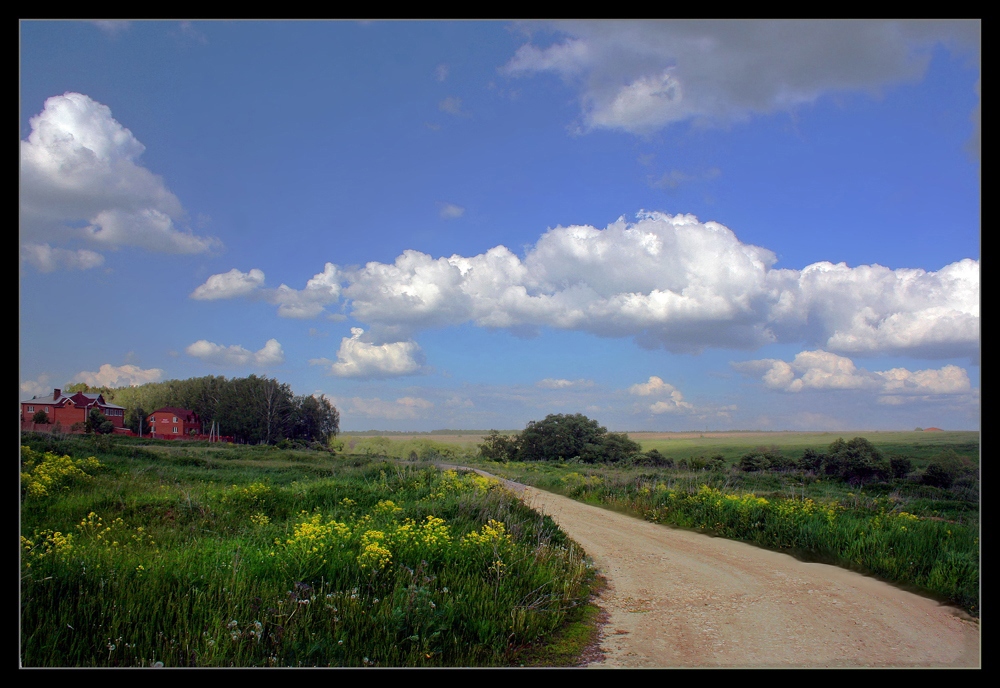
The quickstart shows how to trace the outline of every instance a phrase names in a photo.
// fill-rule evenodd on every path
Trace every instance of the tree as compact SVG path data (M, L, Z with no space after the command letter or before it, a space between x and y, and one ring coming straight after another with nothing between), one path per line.
M482 458L503 463L517 459L520 446L520 435L509 435L503 434L496 430L491 430L478 447Z
M128 411L125 418L125 426L137 434L145 436L149 434L149 426L146 419L148 415L141 406L136 406Z
M839 475L840 478L853 484L863 484L867 481L886 478L891 474L889 465L880 452L870 441L862 437L856 437L845 443L841 437L830 445L830 450L825 463L826 473Z
M48 415L46 411L40 409L33 414L32 418L32 422L38 424L49 424L49 419Z
M893 478L900 479L904 478L913 470L912 462L909 458L901 456L894 456L890 458L890 468Z
M87 417L86 428L86 433L111 434L114 430L114 426L99 409L95 407L90 410Z
M551 414L541 421L530 421L521 435L519 458L526 461L574 459L581 456L588 444L601 445L607 430L596 421L579 414L571 415Z

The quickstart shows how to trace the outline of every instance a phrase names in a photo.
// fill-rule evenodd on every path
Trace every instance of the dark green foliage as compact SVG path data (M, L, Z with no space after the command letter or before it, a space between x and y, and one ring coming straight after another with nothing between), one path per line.
M148 414L142 407L138 406L131 409L127 410L125 418L125 426L137 434L144 435L148 435L150 430L146 419Z
M954 480L953 473L937 462L933 462L927 466L921 479L923 484L936 487L947 488L951 486Z
M38 424L49 424L49 418L47 412L43 410L39 410L34 413L32 417L32 422Z
M520 436L502 434L496 430L491 430L478 447L482 458L503 463L510 461L516 460L520 446Z
M658 450L653 449L641 454L634 455L629 462L636 466L651 467L674 468L674 461L672 458L663 456Z
M883 457L880 451L868 440L862 437L856 437L845 443L840 438L830 445L829 460L836 463L839 475L843 480L858 485L875 480L884 480L890 475L890 468L888 463Z
M167 406L175 406L192 410L203 420L202 432L207 433L214 420L222 435L231 436L239 443L256 444L274 444L284 438L325 443L339 432L339 411L323 396L294 396L289 385L273 379L251 375L245 378L228 379L219 375L146 384L137 387L91 390L101 392L108 401L127 408L126 426L138 433L140 420L151 410ZM148 433L148 426L143 423L143 434Z
M740 470L746 472L755 472L767 470L769 466L768 458L763 454L756 451L752 451L741 456L737 464Z
M581 455L581 460L587 463L610 462L616 463L626 461L640 454L641 446L636 442L630 439L626 433L616 433L612 432L604 435L599 445L589 444Z
M92 408L88 414L86 422L86 431L90 433L109 434L114 432L114 426L98 408Z
M575 459L585 453L586 445L600 445L608 430L597 422L580 414L569 415L557 414L550 414L540 421L530 421L521 435L521 443L519 458L526 461L555 460Z
M820 472L825 456L817 452L811 448L807 448L804 452L802 457L798 463L798 469L805 471Z
M725 458L720 453L712 456L706 465L706 469L712 471L720 471L725 470L726 466Z
M912 462L909 458L900 456L894 456L889 459L890 470L893 478L900 479L904 478L913 470L913 466Z
M641 445L630 439L626 433L610 433L596 421L581 414L568 415L551 414L541 421L531 421L516 439L517 443L516 455L510 452L510 445L497 444L504 442L491 434L488 440L494 448L489 450L495 452L506 447L508 460L543 461L577 460L584 463L614 463L631 461L640 455Z

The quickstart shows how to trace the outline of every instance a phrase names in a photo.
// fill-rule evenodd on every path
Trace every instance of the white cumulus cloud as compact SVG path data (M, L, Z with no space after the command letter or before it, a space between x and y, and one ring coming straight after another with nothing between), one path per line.
M27 139L20 142L20 229L23 241L31 239L51 242L86 241L108 248L138 246L154 252L177 253L202 253L222 244L217 239L197 236L184 227L186 214L180 202L159 177L137 162L145 148L132 133L113 118L109 108L80 93L67 93L47 99L41 113L29 119L32 130Z
M771 250L741 242L732 230L716 222L702 222L694 216L641 211L633 223L622 218L602 229L587 225L558 226L545 232L520 258L502 244L475 256L435 257L407 249L390 264L371 261L361 268L342 269L329 262L301 291L282 285L277 290L251 290L256 282L238 271L214 276L194 293L212 293L210 281L231 282L249 295L279 304L279 316L315 317L343 299L352 317L369 325L371 337L391 344L400 355L417 345L407 341L419 330L465 324L529 333L541 327L581 331L607 337L633 337L640 346L696 353L708 347L750 349L774 342L797 342L841 354L896 354L928 358L979 357L979 262L968 258L934 271L818 262L799 270L774 268L777 258ZM371 345L359 342L350 346L367 352ZM347 362L338 375L355 368Z
M683 394L672 385L665 382L658 376L650 376L647 382L634 384L629 389L630 394L641 396L661 396L669 398L654 402L649 407L649 411L655 414L688 412L693 410L693 405L683 400Z
M337 353L337 361L330 366L331 373L343 377L361 377L366 378L399 376L419 373L421 366L417 359L420 354L420 347L413 341L403 341L379 344L364 342L361 338L365 331L361 328L351 328L351 337L344 337Z
M234 268L228 272L212 275L191 293L190 298L198 300L208 300L225 299L249 295L258 289L263 285L265 278L263 271L255 268L246 273Z
M288 318L306 319L316 317L323 313L327 305L339 302L343 275L333 263L326 263L323 272L316 274L308 280L304 289L298 290L283 284L275 289L264 288L265 275L260 269L251 269L247 274L235 268L226 273L212 275L189 296L194 299L202 300L225 299L241 297L259 298L278 306L278 316Z
M795 393L807 390L865 390L878 395L881 403L895 404L932 395L963 395L972 392L970 380L964 369L954 365L947 365L941 368L912 371L902 368L871 372L857 367L851 359L821 350L799 352L791 362L774 359L764 359L731 364L735 369L748 375L761 378L766 388Z
M284 352L279 342L272 338L265 343L264 347L254 353L239 345L224 346L205 340L198 340L185 349L186 353L191 356L216 365L239 367L247 366L264 367L278 365L284 362Z
M503 245L469 258L457 255L435 259L419 251L405 250L392 265L374 262L346 274L344 296L351 300L352 315L388 335L405 336L416 330L471 322L489 328L550 327L591 332L603 336L633 336L642 346L660 346L679 352L698 351L706 347L752 348L775 341L803 341L835 351L905 353L934 357L978 356L979 296L979 263L968 258L936 272L816 263L800 270L774 269L775 255L765 248L742 243L730 229L716 222L701 222L694 216L641 212L634 224L621 219L602 230L591 226L556 227L543 234L522 260Z
M112 387L135 386L158 381L162 378L164 371L158 368L142 369L135 365L128 364L116 367L109 364L103 364L98 371L94 372L85 371L81 372L74 377L73 382L83 382L92 387Z
M46 373L40 373L35 380L30 380L22 381L19 386L23 397L33 396L41 396L47 393L51 394L53 388L49 384L50 376Z

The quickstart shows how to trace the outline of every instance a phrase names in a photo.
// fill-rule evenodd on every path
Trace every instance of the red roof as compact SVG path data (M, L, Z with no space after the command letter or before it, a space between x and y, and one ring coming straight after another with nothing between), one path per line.
M940 432L944 431L940 428L934 427L930 427L928 428L924 428L923 432L933 431Z
M152 412L152 414L163 412L172 414L172 415L177 416L187 421L193 420L197 414L190 410L177 407L162 407Z

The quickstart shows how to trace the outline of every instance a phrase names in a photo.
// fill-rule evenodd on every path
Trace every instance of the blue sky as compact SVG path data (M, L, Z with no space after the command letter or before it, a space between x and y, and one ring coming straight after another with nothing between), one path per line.
M208 375L277 377L299 394L326 394L340 409L343 429L519 428L550 413L584 413L617 430L980 428L980 22L24 22L20 24L20 397L27 398L76 381L116 386Z

